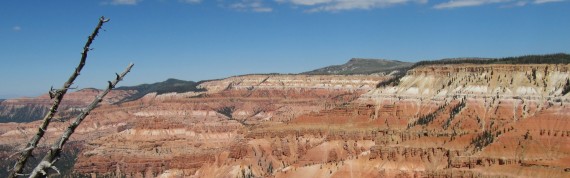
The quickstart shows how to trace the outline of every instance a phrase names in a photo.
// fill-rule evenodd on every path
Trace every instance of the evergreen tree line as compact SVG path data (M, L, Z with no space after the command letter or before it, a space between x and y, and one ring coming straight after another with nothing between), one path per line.
M472 58L456 59L444 60L426 61L422 61L418 62L411 67L412 68L425 65L432 65L455 64L462 64L466 63L473 64L570 64L570 55L565 53L555 53L557 54L534 55L527 55L514 57L496 58Z

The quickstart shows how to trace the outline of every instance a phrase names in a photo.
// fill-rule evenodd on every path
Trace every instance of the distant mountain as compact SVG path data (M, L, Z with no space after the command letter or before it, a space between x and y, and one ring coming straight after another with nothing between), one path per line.
M181 93L192 91L204 91L204 89L198 89L197 87L201 82L188 81L180 80L171 78L165 81L151 84L143 84L135 86L131 86L119 87L115 90L134 90L138 92L124 99L123 101L132 101L140 98L149 93L157 92L157 94L170 93L172 92Z
M513 57L495 58L463 57L465 58L448 58L430 61L421 61L416 63L404 62L395 60L377 59L370 59L356 58L350 59L347 63L340 65L334 65L306 72L301 74L325 75L336 74L342 75L359 74L385 73L387 74L395 70L399 71L402 74L409 69L419 66L426 65L451 64L471 63L472 64L570 64L570 54L562 53L556 53L554 54L532 55L517 56Z
M404 70L409 67L413 65L413 63L399 61L395 60L375 59L351 58L347 63L340 65L334 65L302 73L303 74L323 75L332 74L346 75L355 74L361 74L384 73L389 73L395 70Z

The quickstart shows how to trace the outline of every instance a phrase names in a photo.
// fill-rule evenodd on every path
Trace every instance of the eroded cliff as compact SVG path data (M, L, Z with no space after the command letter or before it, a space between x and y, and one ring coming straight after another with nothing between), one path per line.
M248 75L201 83L199 87L208 91L183 93L149 94L138 100L119 104L102 106L92 113L71 140L87 140L78 156L73 170L75 175L143 177L566 177L570 176L570 135L568 95L570 88L568 65L545 64L535 65L492 64L421 65L409 71L395 84L375 88L379 82L390 80L392 76L363 75L359 76L280 75ZM6 150L22 148L21 141L27 138L25 133L31 133L37 123L21 124L12 123L0 125L0 140ZM57 123L48 135L57 134L65 123Z
M0 102L0 123L13 122L29 122L42 119L49 109L53 102L48 94L46 94L32 98L26 98L8 99ZM63 120L68 119L79 113L81 109L87 106L101 91L97 89L87 88L89 89L83 89L73 92L71 92L66 95L59 108L59 112L55 117ZM104 99L102 105L115 103L137 92L136 91L128 90L112 90Z
M242 158L230 151L238 144L248 141L247 134L253 128L283 124L304 113L333 108L356 99L360 95L374 88L377 83L389 77L376 75L370 76L334 76L302 75L248 75L201 83L200 87L208 91L181 93L149 94L136 101L102 106L92 112L74 135L71 140L90 140L84 146L74 168L75 174L88 175L118 175L154 177L164 173L174 173L187 176L199 173L201 169L217 161ZM23 147L20 143L33 131L37 123L33 122L29 124L8 124L0 129L2 143L15 149ZM48 142L41 145L46 146L56 134L61 133L66 123L55 123L48 132Z

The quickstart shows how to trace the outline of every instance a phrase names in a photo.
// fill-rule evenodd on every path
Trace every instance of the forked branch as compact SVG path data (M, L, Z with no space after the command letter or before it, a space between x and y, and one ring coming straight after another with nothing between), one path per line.
M77 116L73 123L70 124L66 130L62 134L59 139L54 142L49 150L40 163L34 168L32 173L30 174L30 178L33 178L42 176L46 176L46 170L51 169L55 170L59 172L57 168L53 165L57 160L61 152L63 146L69 139L75 130L90 112L92 110L100 103L106 94L110 92L114 88L118 82L122 80L126 74L130 71L134 64L131 63L121 75L117 75L116 79L112 82L109 81L109 84L106 89L95 98L91 103L82 113Z
M33 151L37 146L39 142L44 135L52 119L56 113L61 102L64 96L75 80L79 76L81 71L85 64L87 57L88 53L91 49L90 46L99 32L104 23L110 21L104 17L101 17L98 24L90 36L89 36L87 41L83 48L83 50L80 62L72 74L67 81L66 81L61 89L50 90L49 92L52 99L55 98L51 107L46 115L44 116L43 121L38 130L36 134L27 144L26 148L22 151L13 169L10 171L9 178L13 178L17 176L22 174L23 169L29 157L31 157Z

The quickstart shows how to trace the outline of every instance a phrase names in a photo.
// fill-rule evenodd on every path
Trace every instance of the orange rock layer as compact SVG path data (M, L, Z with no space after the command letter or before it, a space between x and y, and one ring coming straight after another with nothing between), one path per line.
M563 89L570 75L566 65L444 65L420 67L409 71L396 87L370 88L391 77L375 76L284 76L258 75L234 77L202 84L209 92L188 94L148 95L136 101L99 107L79 128L71 140L86 140L73 168L73 175L143 177L570 177L570 109L567 96ZM22 132L33 132L35 123L17 125L13 123L0 125L0 141L11 149L23 148L21 141L27 138ZM53 129L48 132L50 142L61 129ZM63 124L55 124L54 128L63 128Z

